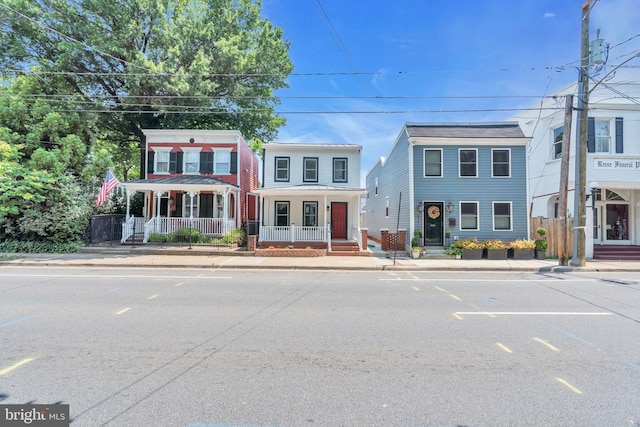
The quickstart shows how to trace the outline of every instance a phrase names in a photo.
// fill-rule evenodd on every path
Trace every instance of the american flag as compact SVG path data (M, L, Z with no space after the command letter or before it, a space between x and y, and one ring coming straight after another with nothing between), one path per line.
M97 199L96 204L99 206L107 200L107 197L113 189L121 183L117 179L113 174L111 170L109 169L106 176Z

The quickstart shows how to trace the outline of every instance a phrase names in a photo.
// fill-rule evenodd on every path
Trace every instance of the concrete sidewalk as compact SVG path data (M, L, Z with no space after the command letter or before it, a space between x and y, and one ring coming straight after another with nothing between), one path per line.
M429 258L412 259L403 254L394 260L375 248L370 256L283 257L255 257L252 253L240 252L216 253L206 249L130 247L118 247L87 250L74 254L0 254L0 266L26 267L30 266L77 267L196 268L235 269L293 269L316 270L355 270L368 271L391 270L422 271L484 271L565 272L569 271L634 272L640 271L640 261L611 261L589 260L584 267L559 266L557 260L465 260Z

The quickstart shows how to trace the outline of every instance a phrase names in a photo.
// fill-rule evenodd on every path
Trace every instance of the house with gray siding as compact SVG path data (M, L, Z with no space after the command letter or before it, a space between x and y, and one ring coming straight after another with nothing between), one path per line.
M370 237L379 238L387 229L390 234L405 229L407 248L416 229L422 233L420 245L447 247L454 239L472 237L482 240L493 238L511 241L521 238L528 238L527 179L526 149L528 140L516 122L495 123L406 123L388 155L380 159L368 172L366 178L366 203L364 207L364 221Z

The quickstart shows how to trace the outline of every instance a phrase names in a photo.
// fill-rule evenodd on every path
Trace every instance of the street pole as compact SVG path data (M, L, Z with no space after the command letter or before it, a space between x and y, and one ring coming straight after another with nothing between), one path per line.
M565 96L565 107L564 128L562 145L561 168L561 172L559 194L559 202L558 213L560 220L560 233L559 258L559 265L564 266L568 266L568 248L567 217L566 219L567 209L568 183L571 131L573 104L573 95L570 94Z
M587 0L582 6L581 43L581 61L578 85L577 128L574 188L574 222L573 250L571 262L571 266L584 266L586 263L585 259L586 223L586 157L587 151L588 97L589 91L588 72L590 59L589 44L589 14L592 0Z

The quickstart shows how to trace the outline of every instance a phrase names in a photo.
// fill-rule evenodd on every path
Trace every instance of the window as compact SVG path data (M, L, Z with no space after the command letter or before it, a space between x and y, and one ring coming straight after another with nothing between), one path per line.
M183 173L188 174L198 174L200 169L200 148L182 148L183 154Z
M158 148L154 148L155 155L154 156L155 163L154 168L155 173L161 174L164 173L169 173L170 152L170 148L160 149Z
M303 202L303 225L309 227L317 227L318 223L317 219L318 207L318 202Z
M388 218L389 216L389 196L386 196L385 199L385 217Z
M553 132L553 154L555 159L562 157L562 146L564 135L564 125L554 129Z
M460 177L477 177L477 149L459 149L459 171Z
M610 151L611 134L610 131L610 120L595 120L595 152L602 153L609 153Z
M289 157L275 157L275 181L285 182L289 182Z
M289 202L275 202L275 226L289 226Z
M305 157L303 160L303 182L318 182L318 158L313 158Z
M216 150L214 153L214 175L226 175L230 174L231 155L231 151L223 151Z
M199 194L194 194L193 198L188 194L184 195L185 201L184 205L185 209L185 217L191 217L191 213L193 213L193 218L198 217L198 202ZM193 211L191 211L192 205L193 207Z
M375 180L375 193L374 193L376 197L378 194L378 177L376 177Z
M424 177L442 177L442 150L436 150L424 149Z
M460 202L460 230L478 230L479 219L478 216L478 202Z
M492 149L492 177L510 177L510 149Z
M347 158L333 158L333 182L348 182L347 162Z
M511 209L511 202L493 202L493 230L512 230Z

